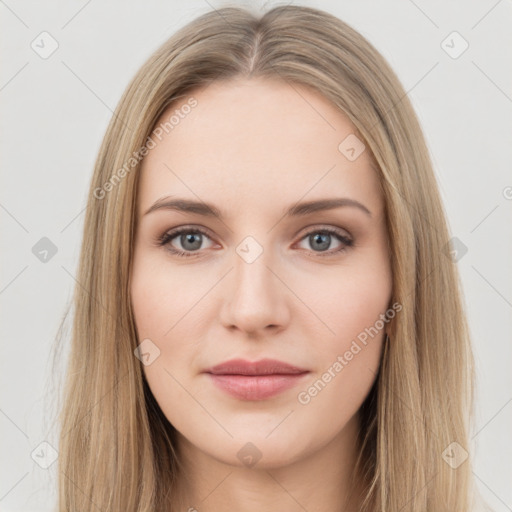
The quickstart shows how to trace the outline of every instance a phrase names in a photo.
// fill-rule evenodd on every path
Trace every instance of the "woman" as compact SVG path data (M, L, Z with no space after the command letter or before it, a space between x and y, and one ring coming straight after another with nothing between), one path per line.
M170 38L140 69L123 96L104 138L91 183L76 292L72 348L60 438L60 510L193 510L267 510L472 511L476 492L472 477L468 435L473 395L473 360L456 267L450 257L449 232L428 152L416 116L400 83L381 55L356 31L330 14L310 8L289 6L272 9L260 19L243 9L223 8L199 17Z

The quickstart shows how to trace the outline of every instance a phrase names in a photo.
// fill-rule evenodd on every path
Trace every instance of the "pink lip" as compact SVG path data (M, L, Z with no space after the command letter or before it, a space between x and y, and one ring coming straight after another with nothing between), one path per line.
M238 398L245 400L263 400L276 395L296 385L309 371L277 360L265 359L255 362L251 362L239 359L235 359L215 366L205 371L219 388Z

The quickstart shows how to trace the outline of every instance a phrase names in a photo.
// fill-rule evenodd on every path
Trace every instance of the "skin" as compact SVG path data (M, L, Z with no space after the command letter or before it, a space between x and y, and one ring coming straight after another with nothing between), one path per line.
M385 329L380 330L307 405L299 403L297 395L319 379L365 328L371 327L390 306L392 279L382 193L368 150L351 162L337 149L342 139L357 131L343 113L315 91L275 80L239 79L217 82L192 92L198 103L148 154L143 162L138 201L138 219L131 280L132 305L140 342L148 337L160 351L159 357L143 368L150 388L165 415L178 431L178 453L185 469L176 498L181 510L219 511L228 509L250 511L314 511L357 510L361 487L350 483L357 454L358 411L373 384L378 371ZM204 369L233 358L256 360L267 357L285 361L312 372L297 386L269 399L258 401L237 399L214 386ZM212 203L226 215L223 220L163 209L144 214L158 199L169 195ZM356 207L346 206L289 219L283 217L284 210L298 202L343 196L359 201L371 211L371 217ZM203 227L209 232L194 252L194 245L178 235L166 246L200 254L189 258L176 255L157 243L158 237L178 226ZM336 254L335 250L345 245L332 234L323 251L309 235L328 227L338 228L355 243ZM250 265L235 250L247 236L252 236L262 248L262 254ZM256 446L262 458L250 468L236 454L249 442ZM165 121L177 107L173 104L160 120Z

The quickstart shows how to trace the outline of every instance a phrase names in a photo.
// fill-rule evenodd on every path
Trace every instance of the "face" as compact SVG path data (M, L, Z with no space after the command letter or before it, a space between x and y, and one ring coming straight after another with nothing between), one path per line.
M158 124L164 123L179 109L172 126L151 137L155 144L144 159L139 190L137 231L131 280L131 299L141 350L145 355L143 369L154 398L183 441L199 453L240 467L249 456L258 458L259 467L273 467L306 457L343 436L371 388L377 374L386 327L382 320L390 306L392 282L383 199L369 151L357 145L356 130L342 112L313 90L277 81L239 79L216 83L193 92L192 108L185 108L188 97L165 112ZM277 375L285 370L266 369L273 374L262 377L233 375L240 369L226 370L230 375L214 376L207 371L216 365L238 358L252 363L265 358L278 360L303 370L296 375ZM178 200L209 204L210 208L183 210L169 203ZM299 207L304 203L345 199L332 208Z

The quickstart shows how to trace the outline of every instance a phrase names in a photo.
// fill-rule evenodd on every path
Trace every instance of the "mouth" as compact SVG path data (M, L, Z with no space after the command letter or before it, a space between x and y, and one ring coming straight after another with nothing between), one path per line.
M281 361L266 359L254 362L237 359L225 362L204 371L218 388L236 398L243 400L252 400L256 401L268 399L281 393L297 385L310 371Z

